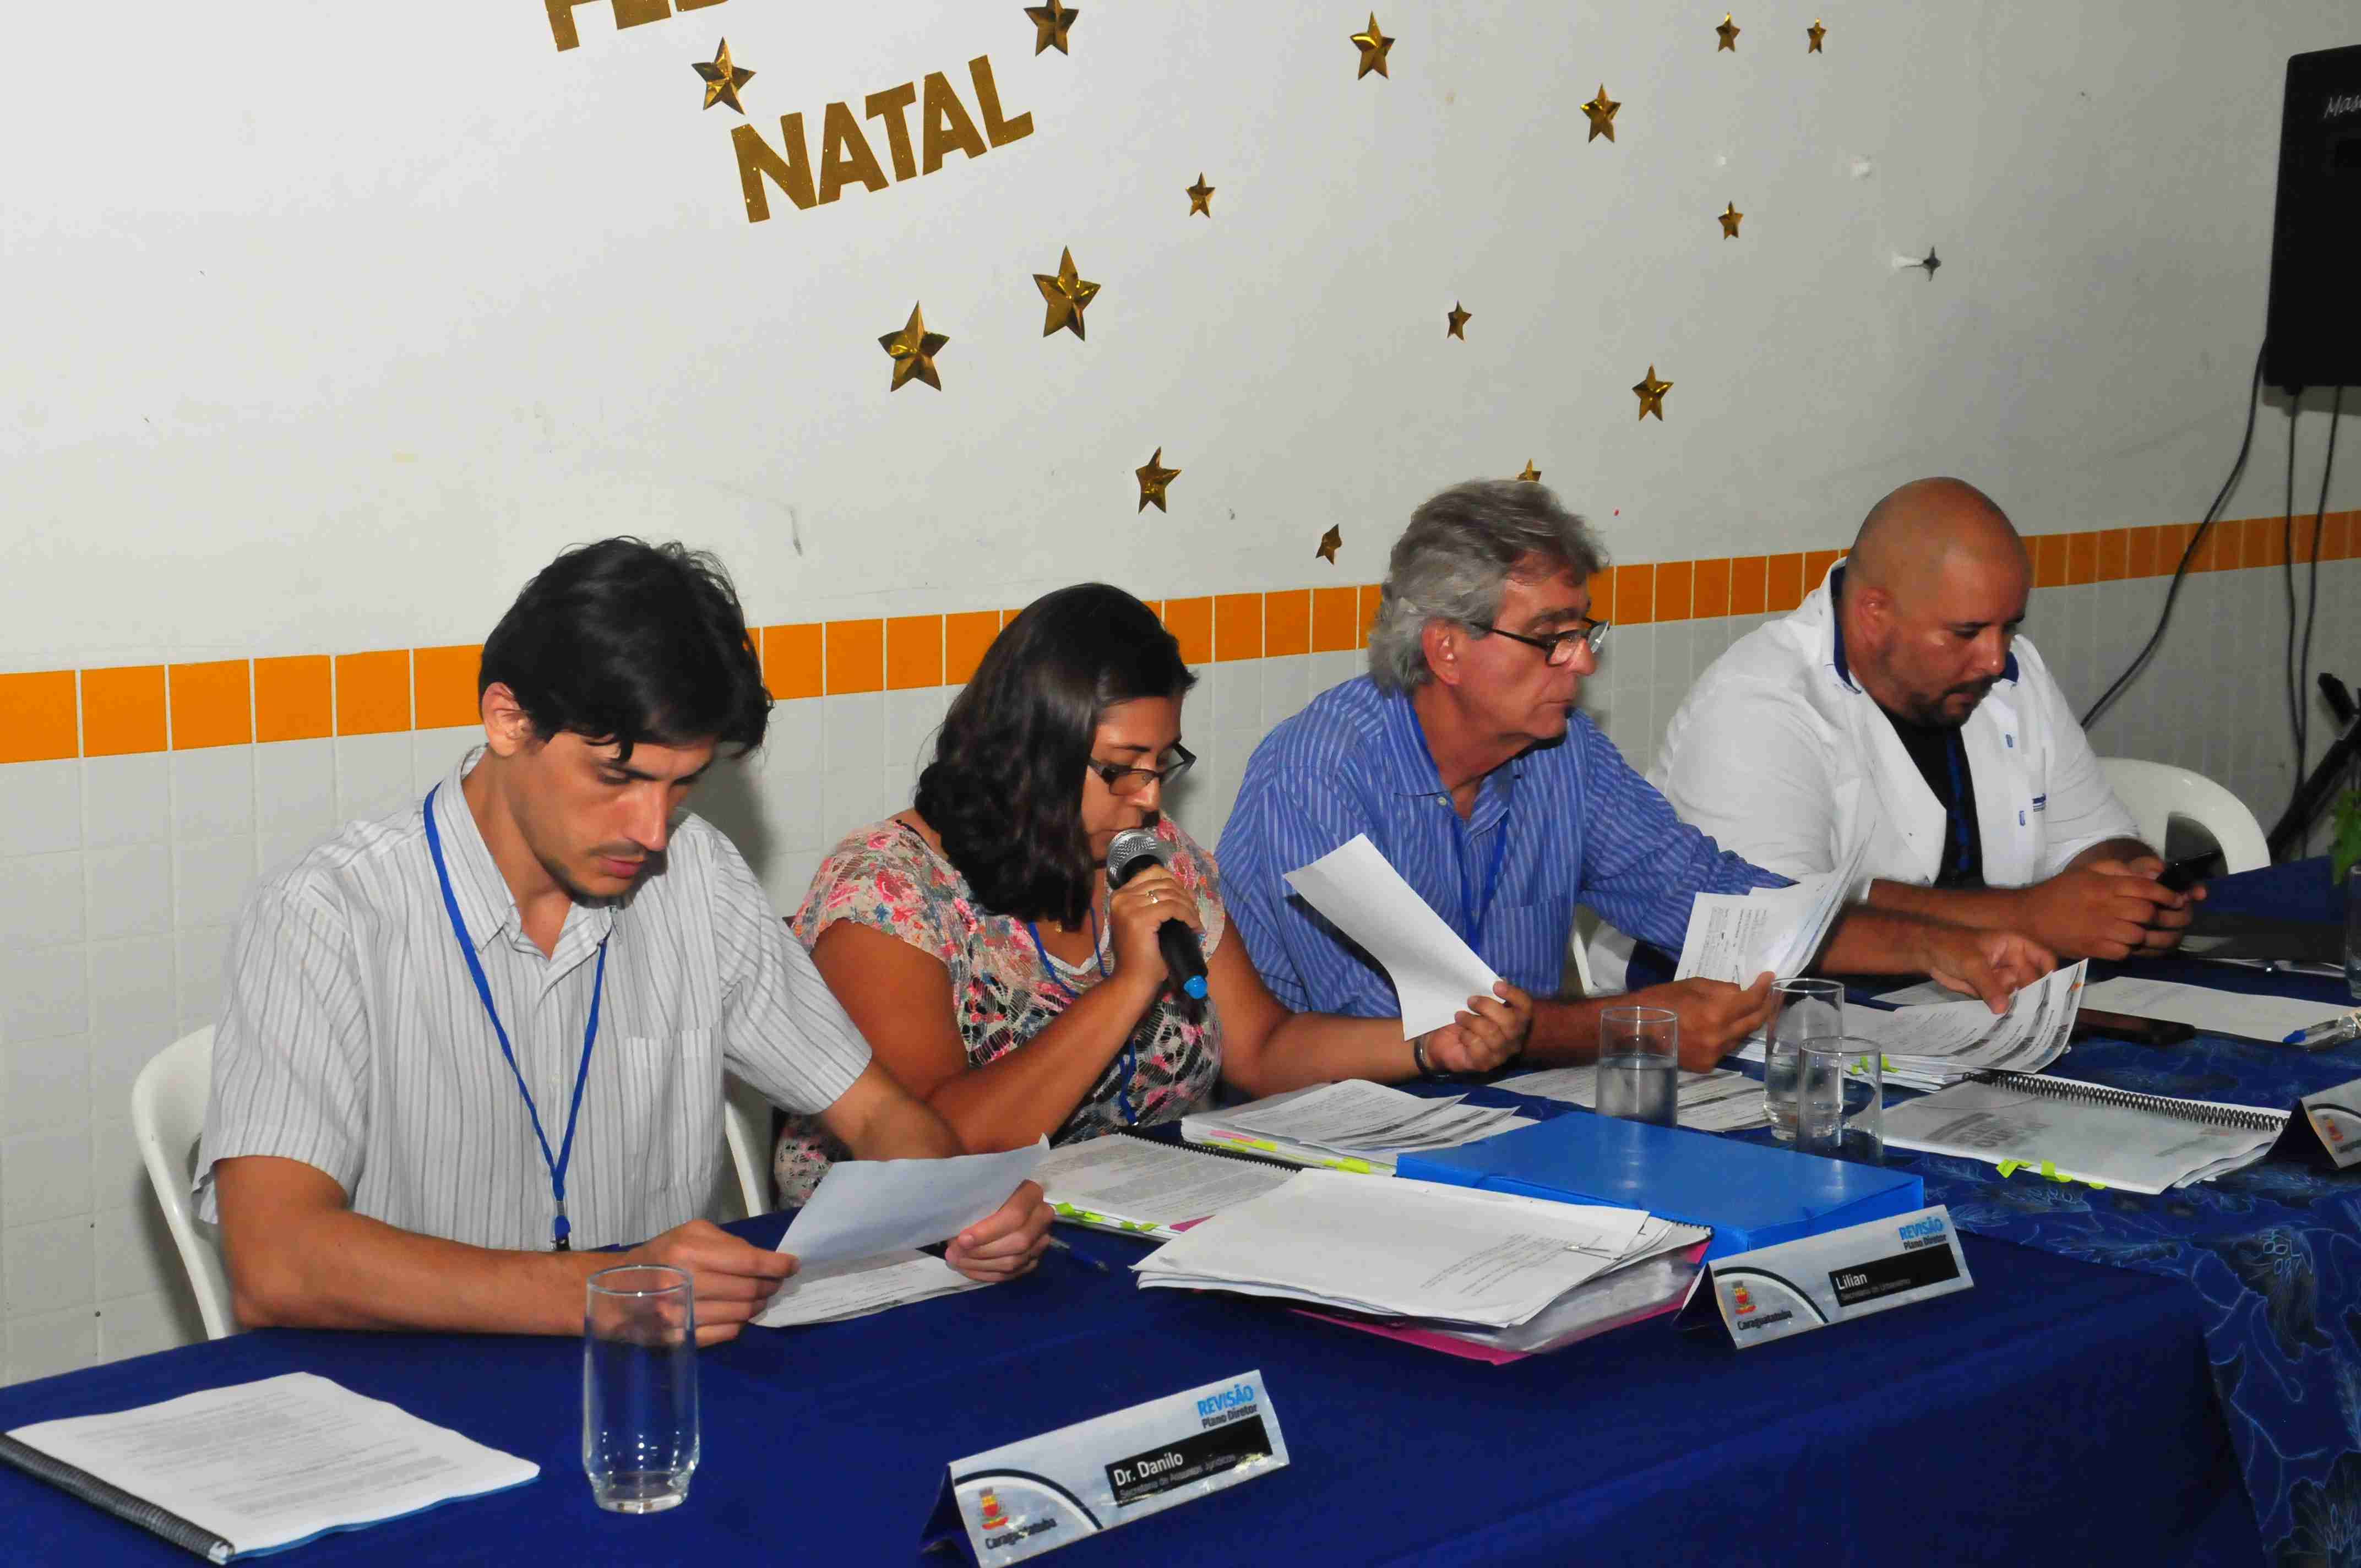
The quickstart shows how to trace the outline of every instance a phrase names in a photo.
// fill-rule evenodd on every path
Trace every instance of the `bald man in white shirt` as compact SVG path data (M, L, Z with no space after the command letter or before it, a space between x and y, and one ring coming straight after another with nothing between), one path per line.
M2064 957L2115 959L2172 948L2189 921L2191 895L2163 885L2164 863L2113 794L2079 724L2031 641L2017 635L2033 581L2026 548L2008 519L1988 497L1958 478L1927 478L1901 487L1871 510L1850 553L1796 611L1741 639L1701 675L1672 720L1650 777L1685 819L1753 862L1792 877L1830 871L1865 840L1872 904L1980 928L2018 930Z

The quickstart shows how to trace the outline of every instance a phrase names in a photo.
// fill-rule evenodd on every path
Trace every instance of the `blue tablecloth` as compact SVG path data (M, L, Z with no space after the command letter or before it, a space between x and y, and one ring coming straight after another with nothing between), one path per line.
M2208 1183L2153 1197L2051 1182L2024 1171L2005 1179L1982 1162L1895 1154L1890 1162L1921 1175L1929 1202L1945 1202L1962 1229L2072 1256L2185 1279L2198 1294L2214 1377L2262 1534L2274 1562L2361 1568L2361 1167L2342 1174L2282 1157ZM2313 1054L2204 1035L2188 1044L2161 1049L2096 1039L2076 1044L2050 1072L2145 1092L2287 1109L2304 1094L2361 1077L2361 1043ZM2213 908L2288 918L2342 917L2322 859L2220 879L2208 891ZM2344 982L2177 959L2094 967L2093 978L2125 972L2227 990L2347 1000Z
M0 1425L115 1409L293 1369L313 1370L542 1464L534 1485L305 1546L291 1563L891 1563L913 1561L950 1460L1193 1385L1259 1367L1293 1453L1290 1467L1060 1552L1059 1564L1265 1562L1565 1564L1795 1562L1822 1568L1901 1563L2254 1563L2257 1545L2186 1287L1972 1236L1964 1239L1975 1290L1739 1354L1720 1333L1685 1336L1660 1320L1504 1368L1466 1362L1305 1319L1270 1303L1156 1290L1052 1256L1034 1277L847 1323L750 1335L701 1357L704 1459L685 1506L653 1519L598 1515L578 1468L579 1345L556 1340L261 1332L0 1390ZM0 1467L0 1559L43 1563L182 1563L175 1551L29 1478ZM1120 1265L1141 1250L1120 1238L1078 1234L1075 1245ZM747 1224L758 1241L776 1234L776 1218Z

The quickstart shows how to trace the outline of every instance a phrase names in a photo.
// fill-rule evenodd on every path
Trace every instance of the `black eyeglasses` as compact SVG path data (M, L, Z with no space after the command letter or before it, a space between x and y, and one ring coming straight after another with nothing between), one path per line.
M1172 761L1163 768L1149 768L1103 762L1093 758L1087 764L1090 771L1096 773L1110 791L1126 795L1142 793L1155 784L1170 784L1187 773L1198 758L1184 747L1176 743L1171 749Z
M1482 630L1545 652L1550 666L1561 667L1572 663L1576 644L1585 645L1595 654L1600 651L1610 624L1609 620L1585 618L1572 629L1548 637L1539 637L1512 631L1492 625L1485 625Z

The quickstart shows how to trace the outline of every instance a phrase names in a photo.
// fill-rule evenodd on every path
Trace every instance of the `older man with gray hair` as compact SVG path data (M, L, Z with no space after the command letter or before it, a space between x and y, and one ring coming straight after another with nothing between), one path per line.
M1589 615L1588 580L1606 562L1596 536L1538 482L1479 481L1453 486L1420 506L1393 551L1369 650L1371 672L1327 691L1270 732L1252 755L1219 850L1229 915L1273 995L1293 1010L1372 1016L1400 1012L1385 972L1287 888L1282 876L1362 833L1497 972L1542 999L1557 996L1577 902L1647 941L1678 950L1695 894L1783 885L1785 879L1751 864L1684 823L1576 707L1608 627ZM1854 906L1843 914L1821 961L1831 972L1930 974L2001 1009L2009 992L2051 967L2051 956L2026 938ZM1650 987L1629 999L1670 1007L1679 1015L1683 1066L1708 1067L1765 1020L1771 1006L1768 974L1746 987L1698 979ZM1597 1055L1599 999L1537 1000L1528 1053L1537 1060L1580 1061Z

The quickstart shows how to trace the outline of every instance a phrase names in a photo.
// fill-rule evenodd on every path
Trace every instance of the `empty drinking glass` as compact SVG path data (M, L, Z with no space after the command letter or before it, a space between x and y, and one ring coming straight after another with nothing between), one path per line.
M1597 1109L1600 1114L1666 1126L1676 1125L1678 1031L1677 1015L1670 1009L1644 1006L1619 1006L1604 1009L1600 1015L1600 1049L1597 1078Z
M583 1461L599 1508L645 1514L668 1509L684 1500L700 1453L694 1298L690 1278L683 1270L659 1266L625 1266L593 1273L588 1282L584 1332Z
M1795 1104L1795 1147L1800 1151L1866 1164L1883 1164L1883 1058L1873 1043L1840 1038L1810 1042L1798 1049L1798 1084Z
M1765 1034L1764 1101L1771 1131L1779 1141L1793 1141L1795 1135L1795 1094L1799 1069L1798 1047L1815 1041L1841 1039L1844 1036L1843 992L1840 983L1825 980L1795 979L1775 981L1773 989L1773 1012Z

